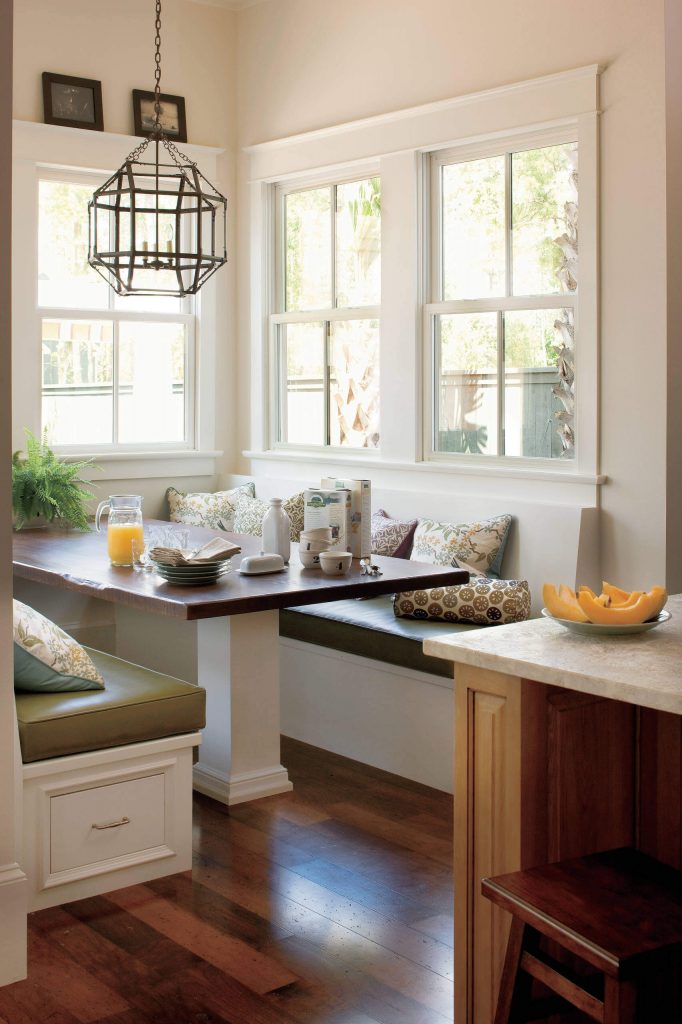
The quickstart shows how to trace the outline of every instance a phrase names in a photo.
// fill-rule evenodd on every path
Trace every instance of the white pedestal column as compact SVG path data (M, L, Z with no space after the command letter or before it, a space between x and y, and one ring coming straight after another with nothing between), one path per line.
M204 732L199 762L194 769L194 789L227 804L234 804L291 790L292 785L280 761L279 646L278 612L274 610L231 617L199 620L197 627L198 682L207 690L207 726Z
M285 768L280 763L279 624L279 614L276 610L200 620L195 623L186 623L117 606L117 653L120 657L204 686L207 694L207 722L203 735L199 761L194 768L194 789L227 805L290 791L292 786Z

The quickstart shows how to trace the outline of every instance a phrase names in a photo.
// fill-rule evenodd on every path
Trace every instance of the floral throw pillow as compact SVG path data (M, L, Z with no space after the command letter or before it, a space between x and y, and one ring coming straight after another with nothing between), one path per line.
M512 519L511 515L506 514L468 524L454 524L425 519L419 520L414 536L410 560L442 565L452 565L457 561L488 575L498 576Z
M531 607L530 587L527 581L511 580L492 580L481 576L464 585L398 593L394 599L394 612L397 617L474 624L484 626L506 624L523 621L530 617Z
M104 680L84 648L54 623L35 610L14 599L13 606L14 636L14 690L28 692L57 692L104 689Z
M184 493L171 486L165 491L169 509L169 518L171 522L224 530L232 533L236 502L239 494L246 494L253 497L256 488L252 482L225 491Z
M270 507L269 501L253 497L247 494L240 494L237 498L234 519L233 532L257 536L262 536L262 528L263 520ZM299 492L283 501L282 506L289 516L291 523L290 536L292 541L298 542L304 523L304 499L303 492Z
M371 550L373 554L402 558L409 558L413 535L419 520L401 521L390 517L385 510L379 509L371 516Z

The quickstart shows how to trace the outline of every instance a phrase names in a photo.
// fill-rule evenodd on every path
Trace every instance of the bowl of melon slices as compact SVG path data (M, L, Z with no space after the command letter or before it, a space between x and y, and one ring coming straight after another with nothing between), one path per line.
M546 582L543 587L543 616L555 620L573 632L596 635L626 635L646 632L670 620L671 614L664 608L669 596L663 586L654 586L648 591L634 591L630 592L603 581L601 594L597 594L587 586L582 586L576 591L563 584L558 587Z

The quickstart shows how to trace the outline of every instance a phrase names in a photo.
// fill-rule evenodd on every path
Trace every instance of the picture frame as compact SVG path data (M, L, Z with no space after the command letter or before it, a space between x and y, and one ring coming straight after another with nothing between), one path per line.
M43 72L42 77L44 112L44 122L50 124L99 131L104 131L103 118L102 89L100 81L50 72Z
M187 143L187 130L185 104L184 97L161 93L160 100L162 109L161 116L161 123L165 134L172 142ZM133 99L134 132L135 136L152 137L155 120L155 112L154 108L155 98L154 92L134 89L132 93Z

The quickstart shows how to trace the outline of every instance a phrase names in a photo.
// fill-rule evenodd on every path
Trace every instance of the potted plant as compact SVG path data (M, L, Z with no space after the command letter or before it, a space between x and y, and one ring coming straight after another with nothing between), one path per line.
M47 444L46 435L39 439L26 429L26 457L18 450L12 455L12 499L15 530L43 525L58 520L79 530L86 531L90 529L86 508L87 501L94 497L93 493L82 486L85 482L79 476L85 467L91 465L91 461L69 462L57 457Z

